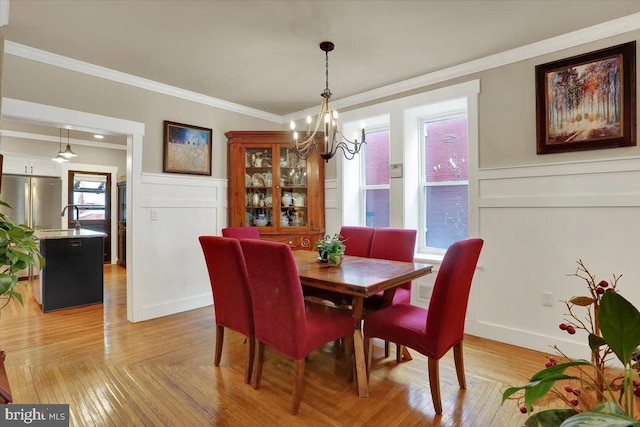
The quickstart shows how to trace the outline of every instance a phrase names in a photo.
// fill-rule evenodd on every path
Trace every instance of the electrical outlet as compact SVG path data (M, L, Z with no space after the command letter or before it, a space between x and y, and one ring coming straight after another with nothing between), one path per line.
M158 219L157 215L157 211L155 209L151 209L150 214L150 218L152 221L156 221Z
M542 297L542 304L545 306L552 307L553 305L553 293L551 292L543 292Z

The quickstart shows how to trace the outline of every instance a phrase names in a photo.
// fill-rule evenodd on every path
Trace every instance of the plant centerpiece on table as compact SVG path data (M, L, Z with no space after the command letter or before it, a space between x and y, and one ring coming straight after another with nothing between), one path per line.
M555 346L554 347L567 362L559 363L553 358L549 358L544 369L536 373L524 386L507 388L503 394L503 402L510 398L518 398L520 411L529 415L524 425L528 427L556 427L598 426L617 427L640 426L640 420L636 419L636 406L640 405L640 381L637 376L640 372L640 311L617 292L617 283L621 276L613 275L611 282L604 280L597 281L580 259L575 276L584 279L590 295L574 297L564 302L568 308L567 318L558 327L571 335L582 329L588 334L588 342L591 349L591 361L581 360L571 360ZM554 396L567 407L544 410L531 415L533 404L548 394ZM614 354L624 367L619 375L609 373L608 363ZM576 307L586 308L587 312L583 318L578 315ZM557 381L564 381L564 387L556 388ZM566 373L567 369L571 372L577 371L577 375Z
M319 251L319 259L324 262L328 262L330 265L339 266L341 262L346 249L344 242L344 238L339 233L335 233L333 236L325 235L324 238L315 242L313 249Z

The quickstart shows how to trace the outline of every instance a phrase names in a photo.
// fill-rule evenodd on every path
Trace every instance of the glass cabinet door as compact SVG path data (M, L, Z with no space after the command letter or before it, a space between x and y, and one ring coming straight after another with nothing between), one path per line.
M268 147L266 148L246 148L245 153L245 197L246 215L245 226L253 226L264 227L273 225L273 219L274 215L273 210L273 170L272 149Z
M279 204L280 208L278 221L281 228L290 227L306 227L308 223L308 212L307 170L307 166L306 161L298 158L294 150L286 148L280 148L279 158L280 196Z

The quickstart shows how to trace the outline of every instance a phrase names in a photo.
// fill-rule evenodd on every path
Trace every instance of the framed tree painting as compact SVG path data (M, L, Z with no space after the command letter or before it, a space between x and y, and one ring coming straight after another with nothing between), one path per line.
M537 140L537 153L542 154L636 145L636 42L628 43L536 66Z
M211 175L212 147L212 129L189 125L164 120L163 168L163 172L202 175Z

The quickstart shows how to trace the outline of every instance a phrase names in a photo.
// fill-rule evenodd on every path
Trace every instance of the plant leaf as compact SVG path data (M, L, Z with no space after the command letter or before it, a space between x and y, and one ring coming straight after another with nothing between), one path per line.
M640 344L640 312L628 301L616 292L607 292L601 297L598 319L603 338L622 363L626 366L628 366L634 351Z
M565 420L559 427L636 427L640 426L640 422L623 415L605 413L588 412L575 415Z
M594 299L590 297L582 296L578 296L580 297L575 297L571 298L569 302L575 305L579 306L586 307L594 303Z
M590 333L588 339L589 345L592 351L596 351L600 346L605 345L607 344L605 340L601 337L592 333Z
M544 369L538 372L531 378L529 383L519 387L511 387L506 389L503 393L502 403L503 402L520 390L524 390L525 396L525 407L529 408L534 403L551 390L554 384L557 380L574 379L580 379L574 376L565 375L563 371L572 366L593 365L589 362L583 359L555 365Z
M525 423L528 427L557 427L561 425L563 421L578 413L572 409L552 409L539 412L529 417Z
M613 400L609 400L602 402L597 405L593 408L592 412L603 413L625 415L625 413L621 406Z

